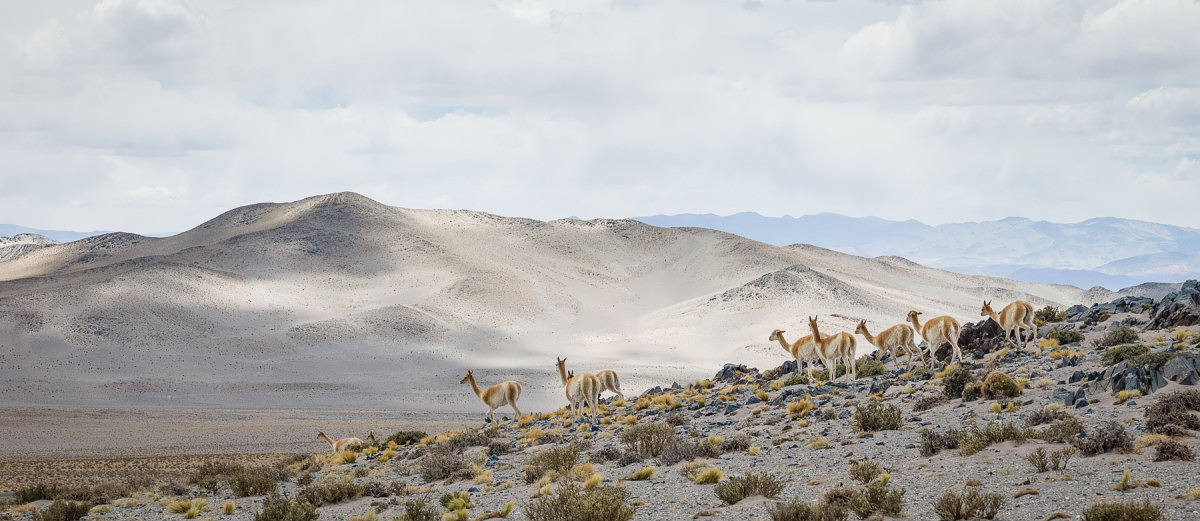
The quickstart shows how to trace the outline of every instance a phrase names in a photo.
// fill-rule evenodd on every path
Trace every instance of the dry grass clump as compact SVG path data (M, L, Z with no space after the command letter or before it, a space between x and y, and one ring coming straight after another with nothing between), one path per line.
M640 481L649 479L654 476L656 472L656 467L652 466L647 466L640 470L622 479L628 481Z
M262 511L254 514L253 521L316 521L319 516L314 505L302 500L292 500L273 493L264 498Z
M1044 406L1029 416L1028 423L1029 426L1035 426L1049 423L1072 416L1065 408L1062 404L1056 403L1052 403Z
M628 521L634 516L634 510L626 503L630 494L624 488L616 486L598 486L590 489L580 488L573 484L566 484L554 493L541 496L529 504L525 506L525 515L531 521Z
M787 412L791 419L796 420L804 417L817 407L811 400L811 395L807 395L806 398L790 402L787 406Z
M882 475L882 469L876 464L864 459L865 460L857 460L849 464L849 473L851 478L865 485Z
M994 519L1005 502L1004 497L998 493L983 493L973 487L962 493L951 491L944 494L937 499L934 505L934 511L942 521L950 521L972 519Z
M621 433L620 440L627 446L627 450L635 453L644 458L656 457L661 454L668 441L674 437L674 428L668 424L660 422L630 426Z
M41 510L35 510L31 512L31 521L76 521L88 515L91 505L84 503L57 499L53 501L49 506Z
M778 479L766 474L748 473L742 476L733 477L715 486L714 491L718 498L726 504L732 505L737 503L746 497L753 496L760 496L772 498L778 495L783 490L783 482Z
M809 449L813 450L817 450L829 448L831 445L828 440L819 435L818 435L809 441L805 444Z
M1103 502L1094 504L1083 511L1082 515L1083 521L1156 521L1164 519L1160 508L1154 505L1153 506L1148 499L1141 503L1133 502Z
M1071 457L1076 453L1077 449L1073 447L1068 447L1060 450L1052 451L1047 451L1040 447L1033 452L1029 454L1026 458L1039 474L1051 470L1064 470Z
M884 403L878 400L871 399L864 404L858 405L854 416L857 428L864 432L874 432L884 430L892 430L899 429L902 423L900 409L894 405Z
M1155 454L1154 461L1169 461L1173 460L1190 461L1195 461L1195 454L1189 446L1179 441L1172 439L1162 440L1157 446Z
M913 411L916 412L927 410L949 402L949 397L944 394L931 394L933 395L924 396L915 400L913 403Z
M191 498L169 502L167 506L167 510L172 513L181 513L185 514L185 518L190 519L197 517L201 513L210 509L205 498Z
M1114 405L1118 405L1122 404L1131 399L1136 398L1142 396L1141 391L1136 389L1131 389L1127 390L1122 390L1117 393L1116 398Z
M849 518L846 506L830 504L823 501L809 504L803 503L796 499L768 507L768 515L771 521L845 521Z
M990 445L1007 441L1016 441L1021 442L1038 435L1035 431L1028 427L1020 427L1009 421L1002 424L990 423L981 428L976 425L972 425L966 431L958 431L960 455L967 456L976 453Z

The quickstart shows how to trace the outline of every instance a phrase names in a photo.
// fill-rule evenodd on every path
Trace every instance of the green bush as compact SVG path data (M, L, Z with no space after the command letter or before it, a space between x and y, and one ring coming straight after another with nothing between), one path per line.
M960 443L959 439L961 432L955 429L951 429L944 433L938 433L932 430L921 430L920 452L922 456L928 457L934 455L944 449L958 449Z
M674 437L674 428L668 424L661 422L647 424L639 424L628 427L620 434L620 440L626 445L629 452L633 452L644 458L656 457L662 452L668 441Z
M1102 356L1103 361L1107 364L1115 364L1147 353L1151 350L1149 346L1142 344L1129 344L1110 348Z
M901 413L898 407L870 398L867 403L858 405L854 417L859 430L865 432L872 432L884 430L895 430L901 427Z
M882 469L877 465L865 459L852 462L849 466L849 473L851 478L865 485L878 477L882 474Z
M1160 508L1154 505L1153 506L1148 499L1141 503L1133 502L1103 502L1094 504L1083 511L1082 516L1084 521L1156 521L1164 519Z
M428 435L422 431L398 431L390 436L385 440L385 444L390 441L402 446L417 443Z
M851 504L851 508L860 517L865 519L876 514L882 514L888 516L898 516L903 508L903 498L907 490L892 490L888 488L888 480L885 475L884 478L869 483L861 493L860 499Z
M145 480L130 480L123 482L111 482L92 485L65 485L40 483L30 486L17 489L13 491L15 502L22 504L40 500L61 500L81 502L91 505L105 504L119 498L130 496L137 492L150 486L150 482Z
M934 511L942 521L951 521L982 518L983 519L994 519L1005 502L1003 495L996 493L982 493L974 487L962 493L951 491L944 494L937 499L934 505Z
M1094 341L1095 345L1103 347L1134 343L1139 341L1140 338L1137 332L1128 326L1120 326L1120 327L1107 333Z
M1041 309L1036 311L1034 316L1035 320L1040 320L1044 323L1048 323L1061 322L1066 319L1067 311L1051 306L1046 306Z
M1074 343L1084 341L1084 335L1080 332L1073 330L1060 328L1056 328L1046 334L1044 338L1057 340L1060 346L1065 346Z
M943 393L952 398L960 398L965 385L975 379L970 369L961 365L957 365L951 368L943 379Z
M982 391L985 398L1011 397L1015 397L1022 394L1022 389L1012 377L1003 372L998 370L994 370L988 374L984 380Z
M254 515L253 521L316 521L319 515L313 505L304 501L293 500L281 497L276 494L270 494L263 500L263 510Z
M428 503L423 499L413 499L405 501L404 506L405 513L392 521L436 521L439 519L438 510Z
M1128 366L1133 367L1149 366L1155 370L1161 370L1162 366L1168 361L1179 356L1184 356L1184 353L1180 353L1164 351L1152 351L1147 353L1133 357L1128 360Z
M232 492L238 497L255 496L264 496L276 491L279 482L290 477L287 473L280 474L279 469L255 468L257 469L244 469L232 475L229 479L229 484Z
M57 499L45 509L34 511L31 515L32 521L75 521L81 519L87 515L92 505L85 503Z
M753 496L760 496L772 498L779 494L783 488L783 482L769 475L763 474L748 473L743 476L733 477L726 481L715 486L714 491L718 498L726 504L732 505L737 503L746 497Z
M868 377L878 375L886 372L886 365L881 361L864 358L858 358L855 362L856 377ZM841 377L845 375L847 370L844 364L837 365L836 376Z
M962 402L971 402L980 399L983 395L984 382L976 380L967 383L962 390Z
M625 503L630 495L626 489L617 486L603 485L592 488L580 488L571 482L559 488L555 493L541 496L525 507L525 515L531 521L628 521L634 516L634 509Z
M805 385L809 384L809 380L807 376L798 374L793 374L787 378L784 382L784 386L801 385Z

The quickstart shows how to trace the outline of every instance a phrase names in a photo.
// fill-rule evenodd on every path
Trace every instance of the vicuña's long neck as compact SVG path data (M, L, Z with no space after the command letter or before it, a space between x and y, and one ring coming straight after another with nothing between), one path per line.
M876 345L878 348L877 341L877 337L870 334L868 330L863 326L861 333L872 345Z
M477 384L475 378L472 376L467 379L474 393L478 396L481 394L481 390Z
M810 322L810 327L813 337L814 342L820 343L822 339L819 333L817 324L814 322Z
M913 316L909 319L918 333L924 334L920 323L918 317Z
M323 433L319 433L320 437L321 437L325 440L332 445L336 442L327 435Z
M1000 317L999 313L989 309L987 312L989 317L998 323L1001 323Z
M776 335L776 338L782 347L786 351L791 352L792 348L790 344L786 341L781 333Z
M565 368L565 364L558 364L558 370L560 374L561 382L565 387L568 381Z

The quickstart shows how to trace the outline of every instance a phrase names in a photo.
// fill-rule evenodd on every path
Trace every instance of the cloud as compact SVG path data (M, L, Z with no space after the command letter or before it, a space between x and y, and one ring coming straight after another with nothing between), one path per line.
M1186 194L1197 193L1200 65L1199 4L1181 1L993 1L896 4L761 1L742 3L563 1L442 2L415 5L363 0L334 3L107 0L103 2L42 2L0 6L0 75L0 221L52 228L118 229L147 233L186 229L236 205L352 189L399 206L465 208L546 219L569 215L615 217L661 213L756 211L772 215L832 212L940 222L1022 216L1066 222L1110 214L1200 227L1200 215Z

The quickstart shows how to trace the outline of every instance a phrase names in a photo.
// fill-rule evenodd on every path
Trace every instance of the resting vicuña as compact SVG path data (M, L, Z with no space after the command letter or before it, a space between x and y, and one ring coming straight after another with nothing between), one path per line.
M337 453L340 452L349 446L357 444L362 444L363 442L360 438L352 437L343 438L336 441L332 439L322 431L319 431L317 437L330 443L333 453Z

